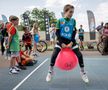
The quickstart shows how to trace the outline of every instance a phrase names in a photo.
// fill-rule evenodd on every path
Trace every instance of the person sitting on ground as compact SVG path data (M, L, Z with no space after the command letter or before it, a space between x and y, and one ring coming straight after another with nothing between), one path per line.
M26 54L26 52L22 50L22 44L20 40L20 52L21 64L25 66L34 66L32 65L36 64L37 61L35 59L34 61L32 57L29 56L31 55Z

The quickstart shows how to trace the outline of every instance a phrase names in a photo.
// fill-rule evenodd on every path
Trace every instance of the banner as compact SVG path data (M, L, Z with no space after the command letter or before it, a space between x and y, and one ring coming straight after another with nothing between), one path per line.
M50 25L50 18L48 14L46 13L44 13L44 18L45 28L46 40L49 41L50 41L50 35L49 31Z
M62 11L61 13L62 17L64 17L64 13Z
M4 23L8 22L7 17L5 15L1 15L2 17L2 19Z
M89 27L90 36L90 40L95 40L96 38L95 25L95 18L93 12L89 10L87 10L88 21Z

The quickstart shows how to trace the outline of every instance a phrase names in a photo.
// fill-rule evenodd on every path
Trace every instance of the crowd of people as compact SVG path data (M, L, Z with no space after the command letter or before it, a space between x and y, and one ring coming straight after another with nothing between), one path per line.
M26 66L33 66L37 61L35 56L36 52L36 45L38 42L39 37L37 39L36 36L36 35L39 36L38 30L38 24L34 23L33 27L32 31L33 29L33 33L30 32L27 27L23 26L23 29L24 33L22 37L22 40L19 39L18 28L19 20L20 19L16 16L11 15L9 18L9 22L8 22L5 24L3 23L0 29L1 33L0 31L1 35L0 37L1 45L1 54L5 56L7 60L8 59L9 59L10 56L10 62L9 73L11 74L15 74L19 73L20 70L25 70L27 69ZM34 44L32 49L32 43ZM31 52L33 52L32 54L31 56ZM35 37L37 40L36 42Z

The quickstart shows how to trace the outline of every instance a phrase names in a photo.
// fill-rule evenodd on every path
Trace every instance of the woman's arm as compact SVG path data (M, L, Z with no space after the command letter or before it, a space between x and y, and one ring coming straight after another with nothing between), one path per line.
M56 29L56 33L57 39L61 44L63 43L60 35L60 29Z

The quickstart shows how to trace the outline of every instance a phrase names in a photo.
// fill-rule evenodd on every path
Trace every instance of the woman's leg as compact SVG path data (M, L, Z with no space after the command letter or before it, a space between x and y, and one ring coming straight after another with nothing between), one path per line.
M2 38L1 43L1 50L3 56L4 54L5 49L4 44L4 38Z
M108 45L108 41L107 37L103 39L103 45L104 43L103 48L104 46L103 51L103 53L104 55L107 51Z
M55 64L56 59L58 55L61 50L60 48L56 47L55 46L51 59L50 65L52 68Z
M61 47L59 45L55 45L55 47L51 58L49 70L47 75L46 80L47 82L51 81L53 73L53 68L55 64L56 59L58 55L61 50Z
M73 50L76 55L78 59L79 65L82 71L84 71L84 65L83 56L79 49L80 48L75 48L77 49L73 49Z
M79 48L77 48L73 50L77 57L78 57L79 65L81 69L81 74L82 80L86 83L90 82L89 81L89 80L84 69L84 65L83 56L81 52L80 53Z

